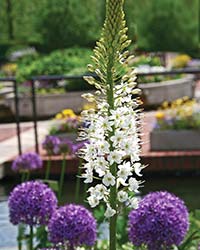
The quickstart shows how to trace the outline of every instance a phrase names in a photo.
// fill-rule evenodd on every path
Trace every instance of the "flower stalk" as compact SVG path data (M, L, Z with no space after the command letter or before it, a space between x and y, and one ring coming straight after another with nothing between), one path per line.
M76 182L75 197L75 203L79 203L80 188L80 178L79 178L81 174L81 168L82 162L80 159L80 163L79 163L77 176L78 178L77 177Z
M106 95L107 93L107 101L109 105L108 114L108 116L111 116L111 110L115 110L114 103L114 82L112 74L112 70L114 65L114 59L113 57L114 53L114 49L110 43L111 48L111 52L109 56L108 57L109 59L107 69L107 77L108 89ZM110 231L109 229L110 237L109 235L110 241L110 245L109 249L112 250L116 250L116 228L117 216L117 212L115 215L110 218L110 224L109 222ZM116 211L117 190L116 183L116 181L114 185L110 187L110 206ZM115 126L113 125L111 130L108 134L108 140L110 145L110 149L114 151L112 140L111 142L111 137L114 136L115 132ZM116 163L115 163L110 166L110 171L112 175L113 175L116 180L117 176L117 168Z
M33 227L31 224L30 229L29 242L29 250L33 250Z
M18 234L17 238L18 244L18 250L22 250L22 239L24 235L24 225L23 224L19 224L18 227Z
M49 180L51 167L51 155L48 155L48 159L47 164L45 175L45 180Z
M110 226L110 239L109 250L116 250L117 241L116 232L117 217L121 205L126 205L133 208L137 206L137 200L134 196L138 190L142 182L136 179L135 176L142 176L141 171L144 168L139 161L140 145L140 141L138 133L139 119L137 107L140 103L139 97L133 99L133 95L139 96L140 90L136 88L136 81L135 72L128 67L131 57L126 49L130 43L128 39L124 13L123 8L124 0L106 0L106 19L102 31L102 35L94 50L93 64L88 66L88 70L98 76L98 79L91 76L84 78L88 83L95 86L97 90L95 95L85 93L84 97L90 102L96 102L96 110L92 109L82 112L83 121L90 123L88 127L83 129L80 135L80 139L89 141L85 148L80 151L80 155L85 161L84 167L85 171L82 175L85 179L84 183L92 183L94 178L102 182L101 183L89 188L87 192L89 193L88 201L91 207L95 207L101 202L105 202L106 206L105 217L109 218Z
M63 187L65 174L66 164L66 153L63 153L63 156L62 165L60 177L59 184L59 189L58 198L59 202L61 202Z

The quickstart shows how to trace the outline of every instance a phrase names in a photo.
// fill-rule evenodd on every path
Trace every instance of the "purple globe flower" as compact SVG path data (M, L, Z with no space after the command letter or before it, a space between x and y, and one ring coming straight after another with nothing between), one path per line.
M57 207L57 199L53 191L46 185L39 181L29 181L16 186L9 196L8 204L9 208L10 221L15 225L22 223L27 224L32 226L35 225L47 225L50 218L52 214Z
M82 148L88 143L90 142L87 141L83 141L76 143L72 145L72 153L74 156L77 152L78 154L78 151Z
M46 136L46 137L42 144L43 150L44 148L47 152L49 156L50 155L57 154L59 151L60 139L56 136Z
M61 140L59 146L59 152L65 154L71 154L72 152L73 143L70 139L64 138L62 139Z
M73 247L79 246L84 244L90 246L94 244L96 240L96 222L94 218L90 212L85 208L83 206L70 204L60 208L53 214L48 226L49 232L49 238L52 243L57 244L61 243L62 244L67 244L71 250L75 248Z
M188 211L183 201L174 195L164 191L160 192L153 192L145 196L141 201L138 208L132 211L129 215L129 238L132 243L136 246L140 246L145 243L149 250L159 250L164 249L173 245L180 245L186 234L189 227L189 216Z
M12 166L12 170L15 171L22 171L33 170L37 169L42 168L42 161L39 155L35 153L26 153L18 157L13 161Z
M59 250L59 248L51 247L49 248L42 248L38 250Z

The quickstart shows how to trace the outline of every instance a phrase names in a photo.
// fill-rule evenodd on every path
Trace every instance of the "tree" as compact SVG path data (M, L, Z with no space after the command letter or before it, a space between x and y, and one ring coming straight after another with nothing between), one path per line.
M42 39L47 50L52 50L58 48L63 48L72 46L76 45L83 46L87 46L92 44L96 39L100 30L101 20L98 12L99 8L99 1L95 0L85 0L83 6L79 0L56 0L58 1L48 0L45 5L46 5L44 9L40 10L40 18L38 19L37 28L41 31Z
M14 37L13 28L13 24L12 9L12 0L6 0L6 9L7 15L8 31L8 37L11 41Z
M138 41L138 45L143 49L151 50L156 51L181 51L192 52L197 51L198 47L198 15L197 0L190 2L190 6L188 6L188 0L152 0L144 7L146 8L141 8L141 10L138 14L136 22L137 23Z

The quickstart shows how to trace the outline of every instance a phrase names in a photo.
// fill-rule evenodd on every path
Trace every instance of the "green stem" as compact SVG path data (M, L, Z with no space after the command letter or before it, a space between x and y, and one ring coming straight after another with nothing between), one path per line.
M19 237L18 235L18 250L22 250L22 242L20 238Z
M61 202L62 192L64 181L65 174L66 162L66 155L64 152L63 156L62 165L60 178L59 185L59 189L58 198L59 202Z
M22 244L21 239L18 239L18 250L22 250Z
M30 233L29 238L30 236L29 241L29 250L33 250L33 226L30 226Z
M117 232L116 228L117 220L117 212L115 215L110 218L109 225L109 249L112 250L116 250L116 245L117 241L116 236ZM117 198L117 191L116 182L115 185L110 187L110 205L116 212L117 208L116 202ZM117 172L117 168L116 164L112 164L114 165L110 166L110 171L115 178L116 181Z
M22 250L22 235L23 237L22 233L23 231L22 230L22 226L20 223L18 226L18 235L17 239L18 243L18 250Z
M51 165L51 158L50 154L48 158L47 165L45 175L45 180L49 180Z
M30 172L29 170L26 174L26 180L27 182L30 178Z
M39 245L42 249L46 247L47 247L48 237L46 229L46 226L43 225L39 227L38 226L37 231L41 236L39 236Z
M109 59L107 67L107 83L109 84L109 88L107 92L107 101L109 105L108 115L110 116L111 114L111 110L115 110L114 101L114 83L112 71L114 64L114 49L112 45L110 45L111 51L110 49ZM110 218L109 225L109 250L116 250L116 234L117 212L115 215ZM116 205L117 195L117 191L116 182L115 185L110 187L110 205L115 211L117 207ZM111 151L115 150L114 149L112 142L110 139L115 133L115 126L112 126L112 130L109 134L109 138L108 138L110 146ZM116 164L112 164L110 167L110 171L113 176L114 176L116 181L117 175L117 168Z
M75 250L75 248L73 244L70 244L69 246L69 250Z
M21 174L21 182L22 184L25 180L26 174L27 173L23 172Z
M75 203L79 203L79 199L80 189L80 180L81 170L82 162L80 159L79 168L78 166L78 171L76 179L76 183L75 198Z
M88 183L84 183L83 197L83 201L85 202L87 195L88 185L89 187ZM88 201L87 204L85 205L88 205Z

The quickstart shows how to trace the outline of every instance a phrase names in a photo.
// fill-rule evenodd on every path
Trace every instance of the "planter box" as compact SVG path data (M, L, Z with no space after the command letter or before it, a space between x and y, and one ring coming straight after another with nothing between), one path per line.
M194 95L194 88L195 84L193 75L187 75L184 77L179 79L160 82L152 83L139 84L139 88L143 89L142 90L143 96L143 101L145 105L159 105L165 101L171 101L175 100L184 96L189 96L187 97L192 98Z
M80 96L83 94L87 92L88 91L78 91L74 92L68 92L64 94L57 94L37 95L36 97L36 101L37 113L38 117L48 117L53 116L57 113L66 108L68 109L72 109L76 112L79 112L86 101ZM32 115L32 106L31 97L29 96L20 96L19 101L19 108L20 116L27 117L31 117ZM14 98L12 95L12 97L8 97L6 100L6 104L10 107L13 113L15 113L15 109Z
M175 130L171 130L161 131L153 130L150 134L150 147L152 151L175 151L196 150L200 150L200 130L181 130L177 131Z
M158 105L165 101L172 101L178 98L185 96L192 98L194 95L194 75L188 75L180 79L154 83L139 84L139 88L141 88L143 93L143 100L145 105ZM76 112L79 112L86 101L80 96L87 92L93 93L94 91L75 91L73 92L68 92L64 94L57 94L37 95L36 100L37 113L38 117L48 117L53 116L57 113L63 109L67 108L72 109ZM19 108L20 116L27 117L32 117L32 104L30 96L21 96L19 99ZM13 96L5 98L6 105L10 107L13 113L15 113L14 97Z

